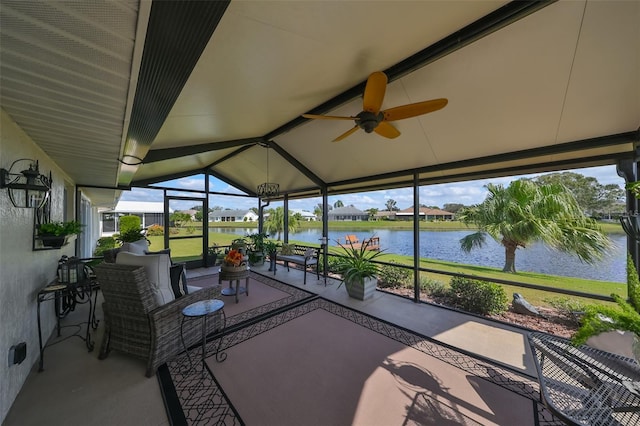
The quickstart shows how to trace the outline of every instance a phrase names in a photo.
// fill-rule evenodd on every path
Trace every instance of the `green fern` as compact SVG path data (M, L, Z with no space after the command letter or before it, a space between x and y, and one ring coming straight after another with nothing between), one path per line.
M590 305L586 307L585 315L582 319L582 324L580 328L573 337L572 340L575 345L579 345L585 343L590 337L608 331L617 330L630 331L640 336L640 313L632 306L618 295L612 293L612 298L618 303L618 307L613 307L601 305Z

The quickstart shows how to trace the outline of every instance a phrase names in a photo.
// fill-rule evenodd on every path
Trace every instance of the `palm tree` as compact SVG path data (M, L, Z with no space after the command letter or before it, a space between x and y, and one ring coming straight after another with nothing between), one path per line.
M336 208L344 207L344 205L342 201L341 200L337 200L334 204L333 207Z
M460 240L461 248L467 252L483 246L487 234L505 247L505 263L502 271L515 273L515 254L518 247L524 248L533 241L540 241L557 250L576 254L583 262L592 263L600 258L611 246L611 242L594 220L584 215L574 196L564 186L556 184L541 185L525 180L513 181L506 189L501 185L486 184L489 194L483 203L472 207L464 208L457 217L466 224L475 224L479 231L466 236Z
M284 207L278 207L275 209L270 209L268 218L264 221L264 229L267 234L272 235L277 234L277 240L280 241L281 239L281 234L284 229ZM288 215L288 228L289 232L295 232L299 226L299 222L297 218L289 212Z
M392 199L390 199L386 201L385 206L387 211L395 211L399 210L396 205L396 201Z

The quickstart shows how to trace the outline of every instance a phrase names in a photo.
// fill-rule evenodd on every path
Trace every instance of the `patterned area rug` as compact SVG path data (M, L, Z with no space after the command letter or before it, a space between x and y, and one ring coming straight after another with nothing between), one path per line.
M227 329L208 343L208 353L213 354L218 346L228 357L221 363L213 356L191 368L185 353L158 371L172 424L324 425L343 424L384 425L393 424L450 425L507 424L530 425L562 425L540 402L537 382L518 373L367 315L317 297L297 300L268 314L246 320ZM199 348L193 348L191 357L199 355Z

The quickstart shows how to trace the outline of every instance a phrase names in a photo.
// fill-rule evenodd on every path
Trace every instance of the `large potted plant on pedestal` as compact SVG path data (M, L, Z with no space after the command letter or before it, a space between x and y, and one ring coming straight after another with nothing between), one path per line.
M270 240L266 240L264 244L264 249L265 253L269 256L270 264L269 271L275 271L276 267L276 260L277 252L280 246L275 242Z
M344 283L349 296L360 300L364 300L374 295L377 284L378 265L372 261L383 253L381 251L369 250L369 239L357 247L351 242L346 245L338 244L343 248L344 252L343 256L339 258L336 266L337 272L341 274L343 279L339 287Z
M248 251L249 263L253 266L263 265L265 258L265 239L269 236L264 233L256 233L247 236L251 241Z

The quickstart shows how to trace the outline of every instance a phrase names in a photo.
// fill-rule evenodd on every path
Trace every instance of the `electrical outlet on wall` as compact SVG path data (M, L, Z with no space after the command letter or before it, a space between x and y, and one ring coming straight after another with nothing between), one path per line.
M26 342L22 342L18 344L13 346L9 349L8 364L10 366L22 363L26 358Z

